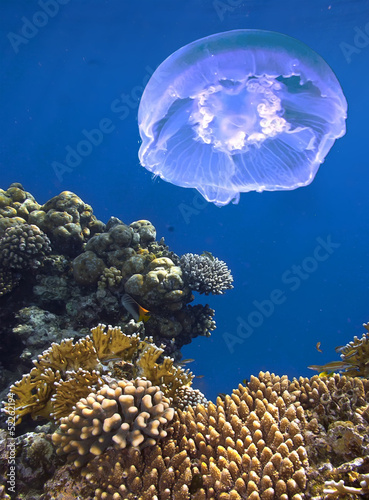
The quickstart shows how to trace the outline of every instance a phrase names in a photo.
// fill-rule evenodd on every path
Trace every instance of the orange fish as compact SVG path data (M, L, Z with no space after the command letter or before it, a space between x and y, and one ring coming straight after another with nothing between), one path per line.
M141 306L128 294L124 294L121 300L122 304L125 308L132 316L137 323L141 321L145 322L149 319L151 315L149 311Z
M316 349L320 352L322 352L321 348L320 350L321 342L317 342L316 347Z

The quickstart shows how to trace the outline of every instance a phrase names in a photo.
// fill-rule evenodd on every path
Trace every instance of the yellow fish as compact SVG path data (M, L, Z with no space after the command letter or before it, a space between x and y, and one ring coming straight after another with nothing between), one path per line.
M324 371L318 374L319 379L320 378L327 377L332 377L334 374L334 372L330 372Z
M150 311L146 309L141 306L128 294L124 294L121 300L122 304L125 308L132 316L137 323L141 321L146 322L151 316Z
M204 252L200 255L206 257L211 260L214 261L215 259L211 252L207 251L202 251Z

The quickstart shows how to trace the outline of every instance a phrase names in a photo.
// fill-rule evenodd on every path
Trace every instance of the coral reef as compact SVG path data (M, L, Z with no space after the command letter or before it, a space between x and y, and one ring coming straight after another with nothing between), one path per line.
M348 375L355 377L355 376L359 376L367 378L369 377L369 333L365 333L364 333L360 339L355 335L354 340L343 346L336 347L336 352L341 354L341 361L336 361L330 362L324 365L312 365L308 368L323 372L330 373L336 371L341 371ZM369 332L369 323L364 323L363 325L368 332Z
M80 338L87 334L90 328L101 322L118 325L126 332L139 332L144 337L150 337L157 346L163 346L166 355L177 361L181 359L181 347L198 335L209 336L215 328L214 311L209 305L189 305L193 299L192 290L183 280L180 258L165 245L163 239L156 242L156 230L150 221L141 220L127 224L112 216L106 225L96 218L91 207L73 193L65 190L42 205L18 183L14 183L6 190L0 190L0 333L2 340L0 348L0 362L10 377L0 379L0 394L23 373L27 373L31 367L31 361L49 347L50 341L59 342L64 338ZM149 311L150 320L143 324L132 324L132 318L120 301L127 292L138 304Z
M113 380L108 384L103 385L96 393L91 393L77 402L76 407L67 417L61 419L60 430L53 434L53 443L57 446L59 454L68 454L68 460L73 461L75 466L81 466L90 460L94 456L99 456L111 445L118 449L123 449L129 446L142 449L147 446L152 446L160 439L164 438L167 434L163 427L174 418L174 409L170 407L170 402L163 394L158 386L153 386L149 380L137 379L133 381L120 380L120 381Z
M209 252L205 252L203 255L199 255L190 253L184 254L180 259L180 264L186 284L191 289L207 295L210 293L215 294L222 294L228 289L233 288L233 278L230 271L225 262L214 257Z
M306 488L308 460L304 446L303 430L305 423L304 411L300 405L291 402L290 394L285 390L281 395L267 387L260 379L254 377L249 387L241 386L223 400L219 397L216 405L211 403L206 407L202 404L183 412L178 410L171 424L167 428L168 435L152 447L140 451L131 447L124 450L109 449L88 463L82 473L84 479L78 482L92 487L94 498L115 499L122 498L128 500L138 498L144 500L152 498L165 499L235 499L248 498L255 499L292 498L296 500L301 499ZM50 480L46 489L48 499L56 493ZM70 489L69 493L73 495L73 481L69 479ZM69 475L68 467L64 465L64 474Z
M88 336L76 342L71 339L64 339L59 344L54 343L33 362L34 366L31 371L10 387L10 394L12 402L11 409L15 412L16 422L20 423L23 417L29 414L33 417L53 418L56 422L70 414L75 404L81 399L87 396L106 381L105 373L109 369L120 378L145 378L155 385L159 385L166 396L180 401L180 397L177 393L179 389L192 383L193 376L190 371L174 365L172 358L164 357L162 363L157 362L164 351L150 342L148 338L141 339L138 334L130 335L124 334L121 329L99 325L91 330L92 339ZM9 406L5 402L5 411L9 413Z
M45 484L42 500L83 497L108 500L125 499L191 500L290 499L352 498L346 495L367 496L369 461L369 380L345 376L301 378L292 380L262 371L244 386L240 385L232 394L217 398L217 403L202 401L191 393L192 388L186 387L176 392L181 395L183 410L159 389L141 378L130 378L127 366L124 379L106 378L104 385L93 389L92 393L80 400L62 421L62 427L52 435L59 454L76 464L61 464L55 469L55 456L51 455L53 466L44 472ZM170 413L160 424L153 418L159 434L143 432L155 407L165 401L169 405L158 410ZM107 358L117 349L112 328L110 333L101 339L98 351ZM141 406L147 390L153 391ZM24 454L19 460L19 467L23 467ZM138 387L142 392L137 398Z
M10 453L14 453L17 475L17 499L60 500L64 498L147 500L237 500L366 498L369 494L369 382L368 378L369 332L340 348L341 361L311 367L324 372L309 378L290 379L263 372L214 403L192 387L193 374L176 363L181 357L180 348L198 335L208 336L215 329L214 312L209 305L191 305L194 291L204 294L221 294L232 287L233 278L226 264L205 251L202 255L186 254L181 257L168 249L163 240L156 241L156 230L149 220L141 220L127 224L112 216L106 225L94 217L92 208L68 190L41 205L19 184L13 184L6 190L0 190L0 365L0 389L4 391L11 381L21 379L12 385L4 408L10 426L15 415L17 438L5 431L0 431L0 483L6 485ZM145 322L134 320L121 302L124 294L129 294L135 304L149 311ZM47 424L37 428L29 417L49 419ZM0 498L9 498L7 489L0 486Z

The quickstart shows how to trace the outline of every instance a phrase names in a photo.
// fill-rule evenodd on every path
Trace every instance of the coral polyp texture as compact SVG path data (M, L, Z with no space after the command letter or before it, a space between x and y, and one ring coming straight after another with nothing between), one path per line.
M95 456L101 455L111 445L118 449L123 449L129 446L142 449L147 446L151 446L167 435L164 426L173 419L174 409L170 407L170 402L163 394L158 386L153 386L149 380L137 379L133 381L112 381L108 384L104 384L96 393L91 393L77 402L76 407L69 416L62 418L59 431L53 434L53 442L58 448L58 454L68 454L68 459L74 461L75 466L81 466Z
M0 265L5 268L16 269L24 269L28 267L35 269L41 265L41 261L43 257L51 252L51 246L49 238L35 225L23 224L10 227L5 230L4 234L0 239Z
M172 421L165 428L167 435L150 447L142 449L132 446L121 449L110 447L86 463L77 477L70 465L61 466L46 486L46 499L54 498L57 494L71 497L81 490L91 498L111 500L121 499L196 500L270 499L295 500L313 498L337 498L341 495L352 493L365 494L367 487L369 411L369 381L338 375L328 378L311 377L289 380L287 376L281 377L261 371L258 377L252 376L246 386L241 385L230 394L218 398L216 403L198 404L183 411L177 408Z
M252 376L246 385L241 385L230 394L218 397L216 403L192 400L192 405L183 410L157 386L142 377L119 379L106 376L102 386L95 386L89 394L81 398L61 421L61 426L52 435L59 454L68 463L56 465L52 472L45 473L43 500L70 498L162 500L304 499L345 498L346 494L366 495L368 486L369 448L369 380L339 375L296 379L260 372L258 377Z
M207 295L211 293L214 294L222 294L228 289L233 288L233 278L230 271L225 262L214 257L208 252L204 253L206 254L200 255L189 253L183 255L180 259L180 263L183 273L185 282L191 289Z

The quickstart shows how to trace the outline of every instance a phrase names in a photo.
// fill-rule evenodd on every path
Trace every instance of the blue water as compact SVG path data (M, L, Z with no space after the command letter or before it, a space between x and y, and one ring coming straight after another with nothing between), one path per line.
M178 254L207 250L227 262L233 273L235 287L223 296L195 297L202 303L208 302L216 311L217 328L210 338L198 338L183 349L184 358L196 358L190 368L203 378L195 380L195 385L213 399L219 392L228 392L245 378L262 370L291 376L311 375L308 364L322 364L337 358L333 347L346 343L363 332L362 323L369 320L369 233L368 229L369 197L368 123L369 109L369 1L313 0L252 0L189 0L185 2L137 0L133 2L114 0L64 0L42 15L41 0L2 0L0 6L1 89L0 94L0 187L6 189L11 182L21 182L41 203L64 190L73 191L93 207L97 217L106 222L113 214L127 223L143 218L151 220L157 229L158 239L163 236L170 248ZM137 154L140 142L137 125L138 102L143 86L156 67L169 55L183 45L210 34L238 28L254 28L278 31L300 39L321 55L334 70L343 88L349 107L346 136L336 142L311 185L291 192L253 193L241 195L241 203L220 209L206 202L193 190L180 188L152 178L139 164ZM67 150L75 149L88 133L99 127L104 130L103 138L71 171L60 173L60 165L65 163ZM232 335L240 341L230 349L224 340ZM279 298L272 311L270 296ZM254 301L265 306L260 313ZM33 22L45 25L32 29ZM323 353L315 348L319 340Z

